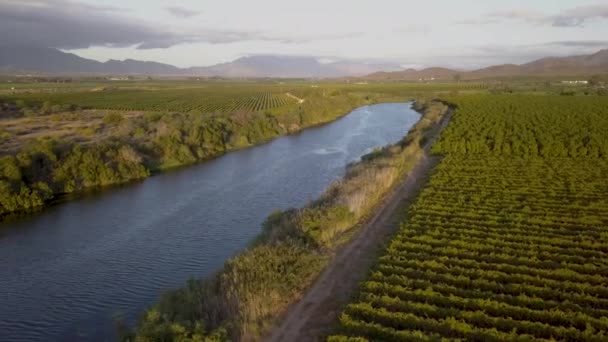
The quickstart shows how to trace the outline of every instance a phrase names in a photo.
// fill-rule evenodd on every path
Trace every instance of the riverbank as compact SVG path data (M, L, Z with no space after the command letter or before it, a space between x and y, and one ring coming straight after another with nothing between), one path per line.
M93 111L83 117L74 113L51 115L46 117L11 119L10 127L23 127L20 120L34 123L34 127L43 127L31 139L25 140L19 137L28 136L26 132L14 134L6 139L21 139L15 142L2 141L15 148L0 158L0 218L38 211L52 204L83 192L141 180L157 173L217 157L231 151L263 143L280 136L293 133L338 119L361 105L376 103L392 99L388 96L350 95L324 96L313 97L283 113L237 112L227 115L205 115L198 113L145 113L122 115L114 110L103 114ZM80 134L84 130L92 136L83 140ZM77 131L65 133L66 127L76 127ZM62 131L65 136L54 137Z
M374 210L375 214L369 219L349 242L342 247L312 286L300 300L289 307L285 315L264 340L271 342L290 341L319 341L329 334L337 323L339 313L356 292L360 283L368 274L379 254L398 230L404 214L403 210L417 195L427 181L434 167L439 163L440 156L430 156L430 148L450 119L448 112L426 137L430 138L423 144L423 154L416 163L415 168L408 173L404 181L387 195L385 200Z
M125 340L153 340L200 339L207 337L236 340L255 340L266 334L282 313L305 292L334 257L340 246L349 241L357 230L358 224L374 211L387 195L414 167L424 155L423 147L447 110L444 105L434 102L418 109L425 110L422 118L401 142L373 152L362 158L361 162L349 167L343 180L335 183L317 200L300 209L293 209L271 215L264 224L264 231L252 245L240 255L228 261L220 272L208 279L190 280L186 287L169 292L162 297L159 303L147 311L134 331L122 334Z
M411 103L388 103L359 107L340 119L327 124L275 139L267 143L231 152L209 161L163 173L139 182L109 189L48 208L41 213L5 223L0 231L0 259L4 260L5 275L0 282L0 292L13 294L4 303L4 310L0 310L0 330L11 341L49 341L62 340L113 341L118 340L112 318L119 317L133 326L148 307L156 303L163 292L183 286L192 277L207 277L220 270L226 261L245 250L260 233L267 217L277 209L300 208L321 194L333 181L343 176L347 165L376 148L398 142L419 119L420 114L411 109Z

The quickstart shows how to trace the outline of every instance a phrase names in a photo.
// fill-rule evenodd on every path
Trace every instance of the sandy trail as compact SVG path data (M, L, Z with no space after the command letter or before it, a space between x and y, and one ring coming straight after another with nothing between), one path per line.
M378 208L374 216L369 219L354 238L340 250L316 281L299 302L293 304L286 313L279 325L275 326L271 333L265 340L269 342L298 341L319 341L332 330L342 309L350 300L356 292L360 282L364 280L376 261L378 255L397 230L408 203L412 201L427 181L433 168L439 163L441 157L429 155L429 150L441 131L447 124L452 116L449 111L438 126L433 137L424 147L424 154L415 167L409 174L403 183L394 190Z
M284 94L291 98L295 100L300 104L304 102L306 100L301 98L300 98L288 92L288 93Z

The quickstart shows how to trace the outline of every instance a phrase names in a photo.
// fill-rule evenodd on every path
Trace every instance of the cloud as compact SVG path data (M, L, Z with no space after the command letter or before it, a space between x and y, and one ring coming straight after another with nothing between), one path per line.
M462 21L456 22L457 24L474 25L481 25L498 23L507 20L519 20L538 25L551 25L557 27L579 27L583 26L588 22L597 19L608 19L608 5L600 5L580 6L567 9L553 15L546 14L530 9L520 9L497 11L488 13L482 18L476 18L466 19Z
M537 23L543 21L544 15L541 13L532 10L522 9L517 9L513 10L508 10L496 11L488 13L480 17L465 19L454 23L464 25L483 25L500 23L506 20L523 20L529 22L533 22Z
M265 36L269 39L279 41L286 44L293 43L298 44L307 43L315 41L338 40L355 38L360 37L366 34L363 32L348 32L344 33L332 33L312 35L285 36L277 35L271 35Z
M517 9L515 10L496 11L488 14L488 16L497 19L515 19L522 20L530 22L542 22L545 16L543 14L536 11L525 9Z
M428 35L432 30L430 26L426 25L420 25L410 24L412 25L407 25L399 27L393 30L394 33L399 34L404 34L408 35L412 34L419 35Z
M123 47L135 46L139 49L167 48L178 44L203 42L217 44L256 40L286 42L304 40L322 39L324 37L298 38L279 37L256 32L202 28L191 30L175 29L122 16L123 9L90 5L68 0L0 0L0 46L22 45L68 49L88 48L92 46ZM336 38L328 36L329 40Z
M498 23L500 22L500 20L495 18L470 18L472 19L467 19L455 22L456 24L461 25L484 25Z
M581 6L569 9L551 18L552 24L553 26L562 27L570 27L583 26L587 22L594 19L608 19L608 5L593 5L591 6Z
M269 39L253 32L225 31L206 29L200 29L195 32L182 32L166 27L151 24L122 16L118 9L106 7L94 6L67 0L39 0L35 1L27 0L0 0L0 33L0 45L24 45L53 47L65 49L85 48L93 46L123 47L136 45L140 49L164 48L183 43L206 42L215 44L258 39Z
M186 8L174 6L175 7L167 7L166 10L172 15L179 18L188 18L196 16L201 13L199 11L187 9Z
M124 9L111 7L90 5L70 0L0 0L0 46L20 45L42 47L51 47L69 50L87 48L93 46L116 47L129 47L134 46L138 49L159 49L187 43L200 43L221 44L248 41L272 41L286 44L293 43L304 43L319 40L331 40L351 38L363 34L357 32L353 33L331 34L312 36L284 36L253 31L222 30L200 27L188 30L169 27L158 23L154 24L132 18L128 18L123 15ZM172 6L168 11L182 17L196 15L194 11Z

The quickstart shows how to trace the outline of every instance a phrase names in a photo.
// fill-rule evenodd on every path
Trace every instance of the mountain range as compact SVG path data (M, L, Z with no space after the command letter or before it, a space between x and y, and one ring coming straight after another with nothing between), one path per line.
M400 70L399 64L373 64L354 61L340 61L328 63L323 63L314 57L263 55L238 58L231 62L202 67L179 68L168 64L140 61L129 59L123 61L113 60L102 62L84 58L52 48L26 47L6 47L0 49L0 73L10 74L25 73L64 74L121 74L140 75L221 77L236 78L274 77L287 78L310 78L356 76L363 76L381 70Z
M527 63L519 65L513 64L505 64L492 66L476 70L466 71L435 67L418 70L414 69L409 69L392 72L378 72L365 76L364 79L373 80L432 80L451 79L457 76L463 79L475 79L501 77L526 76L576 76L608 73L608 49L604 49L590 55L583 55L564 57L549 57L540 59Z
M355 77L367 80L432 80L451 79L457 76L463 79L471 79L518 76L553 76L586 75L598 73L608 73L608 49L592 54L566 57L550 57L519 65L513 64L498 65L470 71L466 71L435 67L418 70L414 69L401 70L397 64L383 63L374 64L348 60L326 63L321 62L315 57L264 55L242 57L231 62L201 67L180 68L167 64L128 59L123 61L113 60L101 62L85 58L53 48L25 47L2 47L0 51L0 74L53 74L57 75L102 74L176 76L224 77L229 78L256 78L265 77L288 78L326 78Z

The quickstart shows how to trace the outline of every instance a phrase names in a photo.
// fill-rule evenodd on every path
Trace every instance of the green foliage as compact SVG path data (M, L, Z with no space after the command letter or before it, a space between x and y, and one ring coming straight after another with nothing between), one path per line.
M87 148L78 145L62 158L62 162L58 164L53 173L55 183L63 186L62 192L68 193L87 188L97 186L104 186L126 182L130 180L142 178L148 176L149 172L142 163L142 159L135 150L130 147L126 146L121 147L109 145L103 145Z
M304 236L319 245L326 245L335 237L336 233L342 231L356 223L356 216L345 206L335 205L337 206L321 206L305 208L299 212L297 223L298 228Z
M206 302L205 298L212 297L214 289L209 284L194 280L190 280L185 287L166 294L158 305L158 309L151 309L142 317L137 336L127 331L123 331L121 340L142 342L153 341L180 341L197 342L202 341L207 342L224 341L228 340L226 328L222 326L217 327L212 330L208 330L195 318L206 313L200 311L204 309L211 315L226 315L211 308L222 308L218 302Z
M104 116L103 121L106 124L118 124L125 119L124 118L120 113L114 112L112 112Z
M288 106L296 102L280 92L276 88L258 85L256 86L232 86L226 87L218 86L193 89L173 89L149 91L135 90L121 90L105 91L101 94L97 92L68 92L48 94L42 93L31 94L23 97L30 103L37 103L45 113L51 110L53 103L64 105L77 105L84 108L119 110L154 111L172 111L200 113L212 113L216 112L231 113L238 110L253 111L261 111Z
M39 100L16 98L17 99L7 100L0 99L0 112L2 112L3 106L7 105L25 117L32 117L76 110L78 107L72 104L55 104L48 100L41 101ZM4 103L6 100L7 104Z
M117 144L103 144L87 147L77 145L64 150L51 141L36 141L23 149L14 156L7 156L0 158L0 214L7 214L11 212L29 210L43 205L58 194L67 193L77 191L90 187L111 185L145 177L149 175L149 171L143 164L143 159L135 150L128 146L121 146Z
M608 98L600 97L580 97L564 98L553 96L519 96L465 96L448 100L457 106L458 110L453 122L442 135L441 140L434 146L434 151L439 153L478 154L556 157L595 157L608 155Z
M320 271L325 263L326 257L293 241L287 240L273 245L262 244L251 248L235 258L227 262L223 270L213 278L202 280L190 280L185 287L166 293L158 304L149 310L142 318L137 330L135 341L171 341L181 338L189 338L193 340L203 338L224 340L237 339L241 336L257 336L267 328L268 316L276 313L277 308L285 305L285 298L292 298L302 291ZM211 332L205 332L204 326L209 328Z
M8 99L12 101L20 100L29 105L39 107L45 102L55 105L69 105L91 109L102 109L128 111L144 111L175 112L199 114L230 113L241 111L279 114L295 111L299 108L311 108L310 102L324 102L325 107L333 107L334 102L341 107L346 102L358 99L360 104L373 103L381 97L391 96L396 100L403 101L405 96L415 96L425 93L457 90L472 91L484 90L486 86L479 83L461 82L457 84L443 83L428 84L406 83L374 83L359 85L340 82L333 83L327 82L312 83L308 82L241 82L166 82L152 85L147 82L121 85L119 90L115 84L91 84L71 89L53 85L52 92L38 89L42 84L32 84L32 93L11 95ZM326 115L321 111L315 113L305 110L305 114ZM302 103L286 94L289 94L305 100ZM91 89L105 89L102 91L91 91ZM343 107L337 111L345 112Z
M346 307L341 317L339 331L329 341L360 337L371 340L390 340L439 341L443 339L498 341L560 340L601 341L608 339L608 268L608 241L605 229L608 225L608 161L606 157L606 101L600 98L579 98L503 96L450 98L458 107L453 119L434 150L445 155L430 180L409 210L407 218L368 278L362 285L358 298Z

